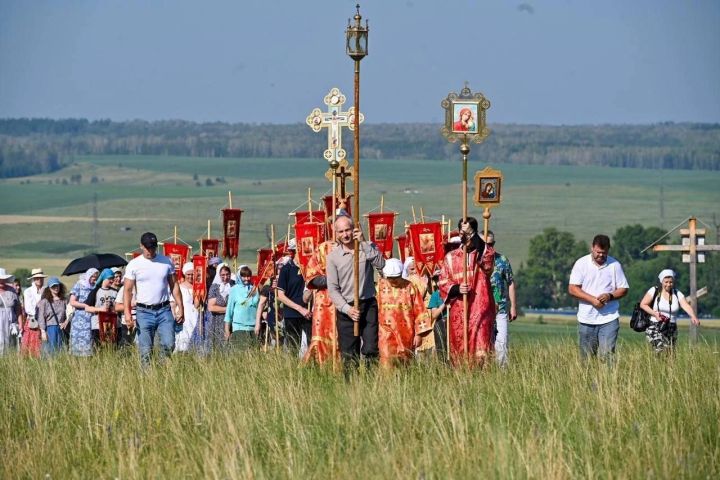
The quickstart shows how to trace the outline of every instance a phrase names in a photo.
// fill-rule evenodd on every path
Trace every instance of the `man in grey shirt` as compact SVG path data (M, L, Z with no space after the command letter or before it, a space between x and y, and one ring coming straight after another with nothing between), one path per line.
M378 315L375 291L373 267L379 271L384 267L385 259L374 244L365 240L361 229L354 227L352 219L346 216L339 216L334 223L337 244L327 256L327 286L330 297L337 310L337 327L339 346L344 365L358 367L361 352L366 359L378 358ZM354 239L359 241L359 305L354 305ZM354 321L359 323L359 338L354 335Z

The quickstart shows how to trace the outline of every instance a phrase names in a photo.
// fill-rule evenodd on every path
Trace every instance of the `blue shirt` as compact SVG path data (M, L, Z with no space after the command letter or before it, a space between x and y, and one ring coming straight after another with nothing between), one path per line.
M253 289L253 285L247 285L240 282L231 288L228 298L224 322L231 323L231 331L254 331L259 295L256 288L251 296L248 296Z

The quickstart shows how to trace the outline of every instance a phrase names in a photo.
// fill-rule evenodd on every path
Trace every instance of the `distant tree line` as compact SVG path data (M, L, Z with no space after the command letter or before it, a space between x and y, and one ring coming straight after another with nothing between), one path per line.
M516 275L518 287L518 302L521 307L544 308L559 308L573 305L577 302L567 293L569 276L575 261L590 252L588 243L576 240L571 233L559 231L555 228L548 228L530 240L528 261L520 265ZM678 275L676 286L684 295L689 295L689 264L683 264L680 253L643 251L648 246L666 233L658 227L647 227L637 224L620 227L611 238L610 255L620 261L630 286L629 294L620 301L621 313L631 313L635 303L641 300L648 288L660 284L657 276L664 268L672 268ZM706 263L698 264L697 288L707 286L710 293L699 300L699 313L720 317L720 267L720 254L706 254ZM678 243L676 239L669 243Z
M325 135L315 134L304 124L279 125L259 124L199 123L183 121L136 121L116 122L108 120L89 121L85 119L0 119L0 177L24 176L57 170L74 155L99 154L168 155L204 157L239 157L310 158L320 156L325 147ZM472 160L491 159L495 163L555 165L591 165L621 167L720 170L720 124L663 123L651 125L541 126L531 125L491 125L492 134L482 147L482 155L471 155ZM436 124L407 123L403 124L370 124L362 126L362 155L368 158L449 160L458 158L458 147L447 142L439 133L440 126ZM352 145L346 134L346 149L352 157Z

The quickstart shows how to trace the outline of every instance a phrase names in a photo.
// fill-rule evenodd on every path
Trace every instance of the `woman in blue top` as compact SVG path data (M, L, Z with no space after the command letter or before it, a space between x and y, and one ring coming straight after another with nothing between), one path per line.
M71 321L70 344L70 353L77 356L91 356L93 352L91 329L92 317L96 307L87 305L85 302L95 286L95 282L99 275L99 271L94 268L90 268L76 283L70 293L70 304L76 309Z
M252 270L246 265L241 265L237 275L239 282L231 288L225 314L225 339L230 341L231 346L245 349L253 347L257 344L256 340L255 327L259 297L258 289L251 283Z

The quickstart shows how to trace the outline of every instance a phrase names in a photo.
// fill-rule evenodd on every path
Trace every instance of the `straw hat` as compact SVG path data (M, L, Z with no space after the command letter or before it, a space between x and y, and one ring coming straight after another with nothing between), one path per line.
M30 280L38 278L47 278L48 276L44 274L42 268L35 268L31 270L31 276L27 279Z
M4 268L0 268L0 281L3 281L8 283L12 283L15 279L14 275L8 274Z

